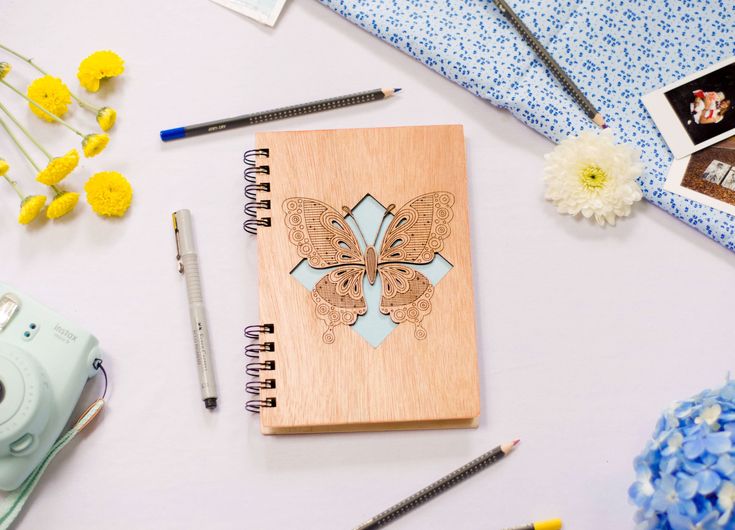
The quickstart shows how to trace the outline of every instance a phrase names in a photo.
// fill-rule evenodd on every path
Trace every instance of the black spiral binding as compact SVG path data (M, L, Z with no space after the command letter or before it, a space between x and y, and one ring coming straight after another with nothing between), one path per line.
M262 373L275 370L277 364L271 359L261 359L261 353L276 351L274 342L254 342L247 345L244 352L247 357L256 360L247 363L246 368L247 375L254 378L246 383L246 390L249 394L259 396L262 390L276 389L276 380L272 377L261 377ZM269 408L276 407L276 397L271 397L256 399L252 399L246 402L246 410L258 414L262 408ZM274 325L270 324L247 326L243 332L246 337L257 341L262 334L274 334Z
M258 217L258 210L271 210L271 201L267 199L257 200L257 193L261 192L265 193L270 192L270 182L263 182L262 179L271 174L269 165L258 165L258 158L261 157L269 158L269 149L253 149L245 152L243 156L243 160L246 166L244 173L244 178L248 183L245 188L244 193L249 200L244 207L244 213L250 217L242 224L245 231L251 234L256 234L259 227L271 227L271 218L267 216ZM260 174L261 182L257 182Z
M260 397L261 391L276 389L276 380L267 373L275 370L276 364L274 360L262 358L263 354L275 351L275 343L271 341L258 342L262 335L274 334L274 324L265 324L249 326L244 329L245 337L254 341L245 346L244 353L247 358L252 359L246 366L246 374L252 378L246 385L246 391L250 394L260 398L248 400L246 404L246 410L258 414L262 408L271 408L276 407L276 397ZM269 157L269 149L254 149L245 152L243 158L245 164L244 177L247 183L244 190L245 197L249 200L244 207L244 213L250 217L243 224L244 230L252 234L256 234L259 227L271 227L271 218L266 216L258 217L258 210L271 210L271 200L258 197L258 193L269 193L271 189L271 183L263 180L270 175L270 169L268 165L258 165L258 157Z
M244 333L246 338L253 339L258 339L261 334L270 333L270 334L274 333L274 324L266 324L264 325L259 325L249 326L245 328Z

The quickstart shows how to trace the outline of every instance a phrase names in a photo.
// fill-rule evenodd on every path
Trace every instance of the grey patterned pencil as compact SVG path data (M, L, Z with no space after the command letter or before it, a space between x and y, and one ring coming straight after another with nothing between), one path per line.
M160 131L161 140L165 142L177 139L206 134L283 119L371 102L381 100L392 96L401 91L400 88L377 89L285 107L208 122Z
M407 498L385 511L375 516L358 527L354 530L374 530L384 526L426 502L441 493L472 476L478 472L496 463L512 452L521 440L515 441L498 446L447 475Z
M570 94L591 120L601 128L606 128L607 126L603 117L596 109L575 83L571 79L540 42L536 38L529 29L506 2L505 0L493 0L494 3L521 35L528 44L551 71L562 85Z

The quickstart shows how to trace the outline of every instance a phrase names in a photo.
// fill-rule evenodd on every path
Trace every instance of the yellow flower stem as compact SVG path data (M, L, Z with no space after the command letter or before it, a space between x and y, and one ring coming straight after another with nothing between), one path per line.
M49 186L55 193L55 197L57 197L63 194L64 192L63 190L59 188L55 185L51 185Z
M12 114L1 102L0 104L0 108L10 119L25 135L39 150L43 152L50 161L54 158L52 156L31 134Z
M38 173L42 170L34 161L29 154L24 148L17 138L10 129L5 121L0 118L0 126L2 126L19 149Z
M24 195L23 195L18 186L17 182L11 179L10 178L7 174L3 175L5 179L11 186L18 195L22 202L25 198Z
M69 124L58 116L50 112L8 83L4 79L0 79L0 82L12 90L23 98L30 103L43 112L54 120L63 125L84 139L84 134Z
M30 58L26 57L15 51L0 43L0 48L24 61L30 65L43 75L50 75ZM83 100L77 95L70 91L70 95L78 102L80 106L95 113L99 112L100 108L97 108L91 104Z
M101 106L100 108L95 107L91 104L83 100L72 92L70 92L71 97L76 100L79 105L83 108L92 112L96 114L101 110Z

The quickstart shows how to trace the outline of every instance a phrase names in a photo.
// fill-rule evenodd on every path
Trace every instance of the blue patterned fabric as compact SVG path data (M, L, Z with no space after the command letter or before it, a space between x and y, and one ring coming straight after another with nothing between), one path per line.
M735 217L661 189L673 156L641 102L639 97L735 54L735 0L509 0L510 5L606 118L618 141L633 144L641 150L646 170L639 180L645 198L735 252ZM397 47L475 94L506 110L556 143L594 126L490 0L319 0L364 29Z

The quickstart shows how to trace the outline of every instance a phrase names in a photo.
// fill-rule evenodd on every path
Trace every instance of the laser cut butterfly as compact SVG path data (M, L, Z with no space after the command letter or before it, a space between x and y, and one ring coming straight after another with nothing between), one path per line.
M430 263L443 248L443 240L450 236L449 224L453 216L454 195L447 192L433 192L416 197L398 210L387 229L378 254L375 245L385 220L395 207L392 203L386 210L372 245L368 244L350 208L343 206L344 216L328 205L316 199L297 197L290 198L284 201L285 222L289 230L289 241L296 246L299 256L307 259L310 266L316 269L330 269L312 290L312 298L316 305L316 314L327 326L322 338L327 344L335 341L334 329L337 325L354 325L358 316L367 314L367 307L363 291L363 279L365 275L372 286L379 275L381 281L380 312L389 316L396 323L410 322L415 325L414 336L421 341L428 335L420 322L430 313L434 287L424 275L408 265ZM363 253L354 232L345 219L348 215L352 217L366 249Z

